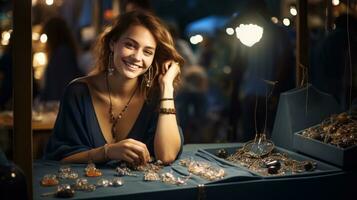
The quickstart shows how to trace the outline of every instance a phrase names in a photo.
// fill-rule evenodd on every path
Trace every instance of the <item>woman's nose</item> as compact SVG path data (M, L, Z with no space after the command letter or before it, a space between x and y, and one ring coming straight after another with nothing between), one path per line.
M141 51L137 50L138 51L134 51L132 57L137 61L143 60L142 59L143 53L142 55Z

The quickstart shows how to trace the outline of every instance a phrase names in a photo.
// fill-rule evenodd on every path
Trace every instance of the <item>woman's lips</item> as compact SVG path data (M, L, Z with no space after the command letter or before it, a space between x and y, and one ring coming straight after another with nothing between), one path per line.
M130 71L134 71L139 69L140 68L144 68L142 66L132 63L124 61L123 60L124 63Z

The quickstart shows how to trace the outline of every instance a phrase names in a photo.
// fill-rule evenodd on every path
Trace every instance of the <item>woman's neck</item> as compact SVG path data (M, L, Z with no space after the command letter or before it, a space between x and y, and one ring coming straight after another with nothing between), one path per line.
M118 73L114 73L113 75L108 75L109 87L110 85L112 96L118 96L125 97L132 94L135 89L136 89L138 82L138 78L129 79L123 78L123 76Z

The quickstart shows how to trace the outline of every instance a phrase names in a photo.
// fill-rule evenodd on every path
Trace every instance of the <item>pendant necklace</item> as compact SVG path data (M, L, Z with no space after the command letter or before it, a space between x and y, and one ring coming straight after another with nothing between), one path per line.
M116 128L118 121L122 118L124 114L127 110L130 103L137 90L138 86L137 85L134 91L130 97L128 101L124 107L120 112L120 113L116 115L116 114L113 113L113 106L111 96L111 89L109 83L108 77L108 73L106 73L106 77L105 75L109 99L109 111L110 123L112 124L111 131L113 137L116 142Z

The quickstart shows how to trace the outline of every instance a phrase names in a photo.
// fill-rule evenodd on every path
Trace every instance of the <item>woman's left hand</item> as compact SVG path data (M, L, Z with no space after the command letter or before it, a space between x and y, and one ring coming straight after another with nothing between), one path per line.
M168 60L170 61L166 61L163 65L162 72L163 73L159 75L159 82L162 90L163 87L171 87L173 86L173 82L176 77L180 72L180 68L179 63L174 61L175 60Z

